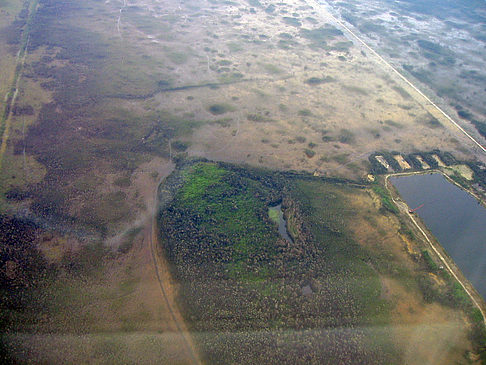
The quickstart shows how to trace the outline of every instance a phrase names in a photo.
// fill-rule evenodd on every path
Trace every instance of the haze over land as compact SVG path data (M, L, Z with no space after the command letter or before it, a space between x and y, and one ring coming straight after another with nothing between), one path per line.
M485 3L439 2L424 6L422 2L356 1L341 2L232 0L189 1L107 0L0 0L0 92L1 96L0 201L2 232L2 261L2 324L10 358L32 362L38 352L47 363L114 362L214 363L229 357L236 362L283 361L285 352L297 362L304 348L309 361L388 361L393 357L406 364L477 362L482 328L474 320L475 308L448 277L432 269L440 260L429 254L421 236L392 201L382 179L372 184L366 177L379 161L368 157L379 154L417 170L408 156L444 159L452 177L484 195L480 164L486 157L479 147L428 101L340 24L340 20L441 108L480 144L485 145ZM268 206L281 202L293 243L284 245L268 215ZM316 349L316 341L333 332L326 349ZM188 251L197 256L185 267L180 260ZM199 271L200 260L208 263L211 272ZM191 202L180 197L192 187ZM324 259L343 264L327 268ZM375 337L365 341L367 325ZM349 345L350 351L337 351L341 343ZM225 220L250 224L226 226ZM350 282L337 283L352 272ZM434 289L439 294L435 298L425 295ZM246 302L248 294L260 299ZM245 344L235 354L236 343ZM301 341L294 334L305 333Z

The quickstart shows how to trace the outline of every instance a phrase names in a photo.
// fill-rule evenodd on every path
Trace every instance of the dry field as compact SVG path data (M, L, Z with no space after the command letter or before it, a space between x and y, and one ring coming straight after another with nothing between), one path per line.
M247 163L275 168L303 170L357 177L364 172L363 161L370 152L381 149L409 152L422 149L439 147L456 153L469 144L432 107L426 106L418 95L369 54L350 42L348 34L330 35L315 29L333 29L332 20L323 8L318 8L315 3L295 2L279 3L271 13L268 9L270 3L250 4L233 2L189 3L156 5L140 2L122 13L121 33L125 42L138 42L148 54L161 56L173 87L210 83L227 82L231 84L163 92L146 101L149 108L166 110L184 117L216 122L199 128L190 140L189 154L213 159ZM207 109L215 103L228 106L215 116ZM147 23L137 24L141 16ZM306 148L315 151L306 155Z

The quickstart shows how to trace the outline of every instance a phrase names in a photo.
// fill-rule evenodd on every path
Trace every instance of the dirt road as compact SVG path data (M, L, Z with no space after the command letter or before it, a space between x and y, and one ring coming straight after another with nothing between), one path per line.
M159 286L161 295L168 311L170 315L169 317L171 321L170 327L173 327L175 332L181 338L177 341L184 345L187 355L186 363L201 364L194 344L181 314L178 309L176 301L176 291L175 284L172 278L167 261L158 240L157 221L158 199L158 188L165 179L167 175L163 175L157 183L153 194L152 207L152 216L149 220L148 226L145 232L145 243L149 245L155 273Z

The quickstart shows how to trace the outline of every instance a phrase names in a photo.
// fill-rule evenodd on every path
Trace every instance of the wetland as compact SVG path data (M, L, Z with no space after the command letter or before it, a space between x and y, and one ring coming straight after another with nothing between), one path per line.
M470 194L450 182L440 173L395 177L390 179L400 194L411 208L415 208L423 204L416 212L420 217L480 294L486 298L486 209Z
M234 0L162 1L133 0L0 0L0 125L0 363L182 363L361 363L479 363L486 336L481 318L452 280L436 270L437 260L410 229L380 181L383 168L371 154L377 151L399 172L407 163L418 171L425 165L413 157L419 151L443 151L440 158L453 169L443 156L451 153L462 162L479 156L469 140L353 38L332 16L333 10L309 0ZM483 43L476 17L464 37L473 47L463 54L465 70L457 61L460 50L436 39L409 35L410 53L397 49L408 62L403 68L435 89L436 77L454 64L454 79L471 83L467 93L445 86L440 90L448 102L457 97L457 115L484 130L478 100L482 100L483 56L475 53ZM404 14L412 9L398 6L390 24L376 20L388 2L369 2L327 2L336 10L346 6L361 16L357 24L364 34L392 28L395 21L406 27L427 22ZM465 49L461 34L451 32L451 40ZM422 154L429 167L435 167L432 153ZM446 29L460 29L456 21L445 20ZM402 151L405 162L395 161L396 150ZM486 176L481 167L472 168L475 176ZM369 172L377 176L374 184L365 179ZM417 3L405 1L417 14Z

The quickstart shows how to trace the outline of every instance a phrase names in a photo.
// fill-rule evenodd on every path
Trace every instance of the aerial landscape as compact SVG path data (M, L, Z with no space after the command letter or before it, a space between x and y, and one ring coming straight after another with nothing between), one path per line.
M398 0L287 0L0 0L0 363L15 364L486 364L486 3L481 0Z

